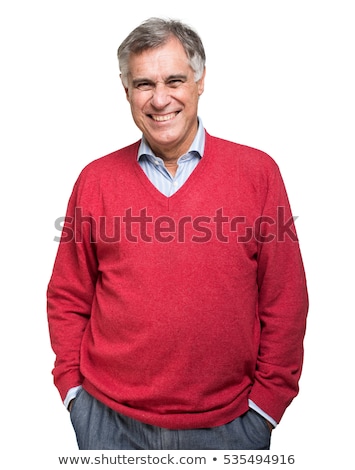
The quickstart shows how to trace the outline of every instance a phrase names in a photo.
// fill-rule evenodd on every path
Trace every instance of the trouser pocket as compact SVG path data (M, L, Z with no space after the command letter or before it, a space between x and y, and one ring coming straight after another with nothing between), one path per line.
M250 408L241 418L241 422L244 432L245 444L251 446L246 448L257 450L266 450L270 448L271 432L265 419L260 414Z

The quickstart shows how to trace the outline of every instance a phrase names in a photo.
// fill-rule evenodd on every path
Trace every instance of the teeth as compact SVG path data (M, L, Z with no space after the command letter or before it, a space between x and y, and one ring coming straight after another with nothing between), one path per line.
M162 115L152 115L153 120L160 122L167 121L173 119L176 115L178 113L170 113L172 114Z

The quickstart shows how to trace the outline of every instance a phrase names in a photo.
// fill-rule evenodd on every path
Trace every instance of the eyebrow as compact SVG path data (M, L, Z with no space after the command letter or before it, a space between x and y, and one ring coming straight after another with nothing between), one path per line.
M172 80L179 80L186 81L187 79L187 75L183 74L174 74L169 76L163 81L166 83ZM134 86L138 85L139 83L146 82L150 84L154 84L155 82L151 79L143 77L139 77L141 78L136 78L132 80Z
M187 75L183 74L174 74L176 75L172 75L168 77L166 81L174 80L178 79L185 80L186 82L187 78Z

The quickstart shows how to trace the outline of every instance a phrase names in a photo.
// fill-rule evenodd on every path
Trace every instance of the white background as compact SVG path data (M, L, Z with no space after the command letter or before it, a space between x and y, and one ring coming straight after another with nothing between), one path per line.
M5 469L34 468L43 463L49 468L56 468L58 455L77 455L75 437L66 411L52 382L53 355L48 338L45 295L57 248L54 220L65 214L66 204L75 180L83 166L97 158L137 140L141 135L134 125L119 79L116 52L118 45L135 26L150 16L167 16L181 19L195 27L202 37L207 53L207 74L205 90L200 103L200 114L210 134L262 149L271 155L279 165L286 184L297 226L309 284L310 308L305 347L305 360L299 395L287 410L272 439L272 453L295 454L297 463L292 468L321 468L328 463L344 470L353 468L354 382L354 308L352 304L354 252L353 246L354 226L353 222L354 96L354 15L351 1L293 1L281 0L196 2L183 0L177 2L104 0L20 1L1 1L0 13L1 225L1 405L2 450L0 464Z

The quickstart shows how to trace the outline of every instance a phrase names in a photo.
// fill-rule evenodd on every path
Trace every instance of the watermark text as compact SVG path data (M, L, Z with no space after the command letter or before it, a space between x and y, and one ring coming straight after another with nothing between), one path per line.
M122 215L108 217L103 215L95 217L83 213L83 209L79 207L75 208L74 216L68 216L60 217L55 220L55 229L61 232L60 236L55 236L54 241L65 243L72 242L81 243L88 237L91 242L117 243L123 240L133 243L143 242L152 243L156 241L160 243L170 243L176 241L180 243L190 242L197 243L207 243L214 239L222 243L236 242L241 243L248 243L254 240L260 243L283 242L287 239L298 242L294 224L297 217L286 216L286 208L281 206L277 208L276 217L263 215L255 218L251 223L246 216L241 215L229 216L224 213L223 208L217 209L213 215L204 215L194 216L186 215L177 219L169 215L163 215L156 217L149 215L147 208L143 208L136 212L131 208L126 209Z

